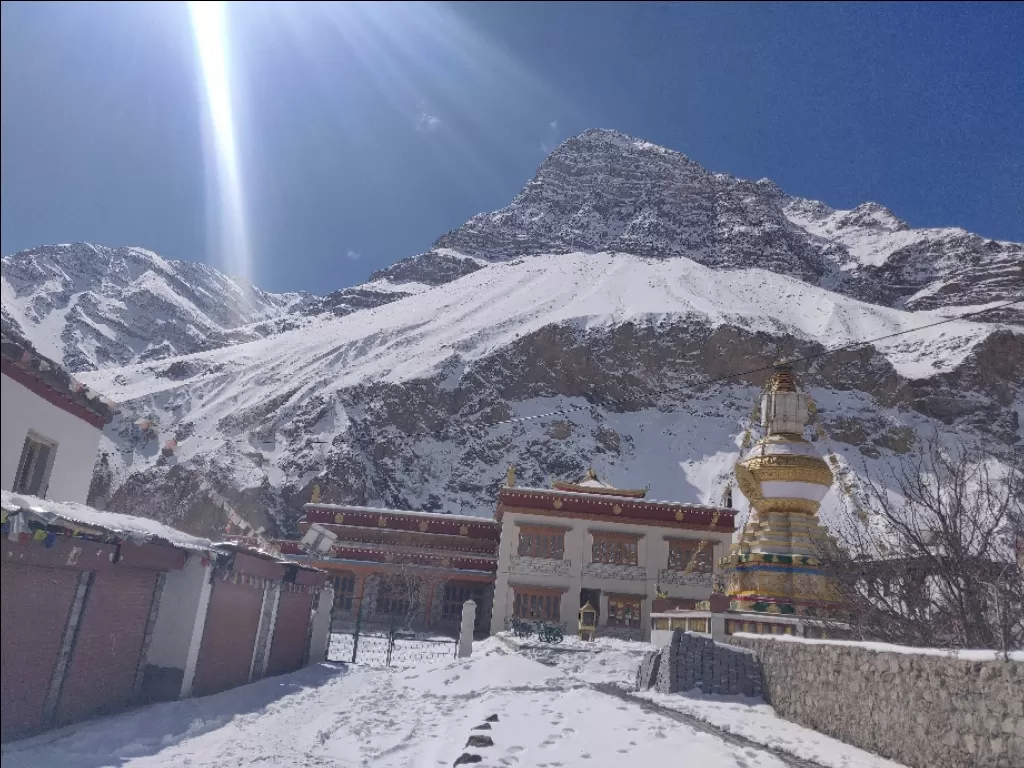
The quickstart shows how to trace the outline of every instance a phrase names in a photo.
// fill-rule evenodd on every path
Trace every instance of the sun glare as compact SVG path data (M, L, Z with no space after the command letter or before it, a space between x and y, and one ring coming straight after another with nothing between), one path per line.
M234 124L228 62L228 44L225 2L189 2L188 6L199 59L207 109L207 157L208 181L207 196L209 241L213 257L218 258L226 273L252 280L252 266L238 158L236 129Z

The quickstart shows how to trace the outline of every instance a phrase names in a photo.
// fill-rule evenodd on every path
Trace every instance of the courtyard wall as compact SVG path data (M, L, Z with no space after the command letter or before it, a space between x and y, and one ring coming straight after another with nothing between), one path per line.
M1018 652L1005 661L992 652L951 652L867 643L813 640L793 637L733 634L728 642L753 651L762 665L765 696L781 716L861 748L915 768L1008 768L1020 766L1024 750L1024 655Z

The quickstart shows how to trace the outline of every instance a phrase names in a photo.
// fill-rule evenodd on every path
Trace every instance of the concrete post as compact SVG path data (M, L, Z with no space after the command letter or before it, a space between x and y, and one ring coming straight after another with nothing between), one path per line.
M472 600L467 600L463 606L461 628L458 649L458 658L465 658L470 657L472 653L473 637L476 614L476 603Z
M319 663L326 660L329 647L331 624L331 617L334 599L334 590L328 587L320 591L319 600L312 621L309 645L307 664Z

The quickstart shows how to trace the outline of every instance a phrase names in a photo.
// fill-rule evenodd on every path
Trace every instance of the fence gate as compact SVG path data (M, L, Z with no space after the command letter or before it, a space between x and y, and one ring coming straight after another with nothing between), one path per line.
M327 660L377 667L408 667L431 661L456 658L458 639L418 627L399 612L386 615L375 614L373 601L353 601L352 610L334 618Z

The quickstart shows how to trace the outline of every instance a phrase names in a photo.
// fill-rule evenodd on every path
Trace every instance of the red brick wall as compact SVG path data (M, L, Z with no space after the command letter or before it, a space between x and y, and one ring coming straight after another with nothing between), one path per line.
M0 716L0 732L5 741L41 727L45 700L80 575L78 571L4 563L0 569L0 628Z
M221 580L218 574L214 580L193 687L194 694L200 696L219 692L248 682L263 597L263 590L243 583L237 584Z
M278 607L277 618L267 668L267 675L276 675L300 669L305 653L313 595L307 594L282 592Z
M63 724L126 708L131 702L134 681L142 648L157 575L154 571L117 567L97 572L86 599L76 642L57 709L57 722Z

